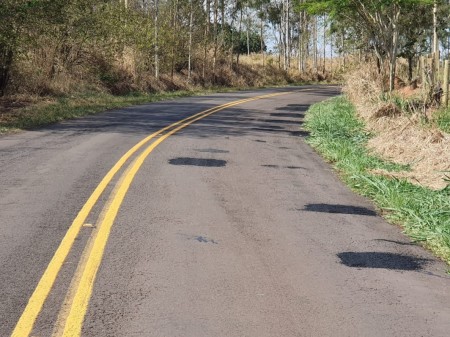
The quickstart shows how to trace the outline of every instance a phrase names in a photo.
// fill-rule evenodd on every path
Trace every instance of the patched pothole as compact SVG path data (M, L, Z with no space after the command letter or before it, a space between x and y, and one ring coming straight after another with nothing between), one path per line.
M194 157L177 157L179 158L174 158L169 160L169 164L173 165L190 166L211 167L222 167L226 166L227 162L228 161L216 159L192 158Z

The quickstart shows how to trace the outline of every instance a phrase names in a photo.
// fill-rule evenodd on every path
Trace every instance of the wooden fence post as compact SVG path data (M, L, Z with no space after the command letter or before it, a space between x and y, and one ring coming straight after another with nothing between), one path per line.
M425 89L426 85L426 80L427 82L426 75L426 67L425 58L424 56L420 56L420 74L421 78L422 88Z
M435 52L433 56L434 56L434 63L435 77L436 82L439 81L439 77L438 75L440 71L440 52L439 50Z
M443 84L443 92L442 107L443 105L446 109L448 107L449 93L449 60L445 60L444 65Z

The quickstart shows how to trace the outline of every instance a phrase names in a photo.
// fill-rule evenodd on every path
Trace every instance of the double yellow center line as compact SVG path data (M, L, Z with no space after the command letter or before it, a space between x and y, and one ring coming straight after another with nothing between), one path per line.
M225 104L200 112L161 129L143 139L124 154L105 176L95 189L81 209L66 233L29 300L27 305L13 331L12 337L27 337L32 331L35 323L63 265L76 239L88 216L100 197L114 177L130 158L153 139L157 138L131 162L120 178L102 212L97 224L95 235L86 247L77 270L78 276L70 285L74 289L69 289L70 296L66 297L69 301L69 309L59 316L63 328L57 329L57 335L66 337L73 336L80 336L83 322L92 292L97 272L100 265L113 223L128 190L136 174L150 153L162 142L175 133L191 124L216 112L240 104L260 99L273 97L290 93L282 92L243 99Z

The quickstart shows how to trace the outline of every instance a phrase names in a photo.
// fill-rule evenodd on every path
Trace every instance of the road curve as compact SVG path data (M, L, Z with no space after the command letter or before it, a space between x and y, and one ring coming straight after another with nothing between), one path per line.
M370 203L344 186L329 167L304 141L305 132L300 129L306 111L311 104L337 94L339 90L332 86L310 86L223 93L130 107L0 138L0 336L67 336L284 336L448 336L450 329L450 277L445 272L446 266L406 238L397 227L388 224L378 217ZM57 255L66 248L66 255Z

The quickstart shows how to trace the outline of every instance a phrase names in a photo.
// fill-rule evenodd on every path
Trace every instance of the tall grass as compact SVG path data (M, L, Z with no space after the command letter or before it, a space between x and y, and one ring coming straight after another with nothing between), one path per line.
M401 225L406 233L415 241L421 243L450 264L450 185L440 191L436 191L412 184L405 180L379 175L373 172L377 169L388 171L408 170L408 167L387 162L369 153L366 147L367 142L371 135L364 130L364 125L356 116L354 106L344 97L339 97L314 105L308 112L305 125L306 129L311 133L308 142L329 161L333 163L347 184L356 191L373 200L385 218L393 223Z

